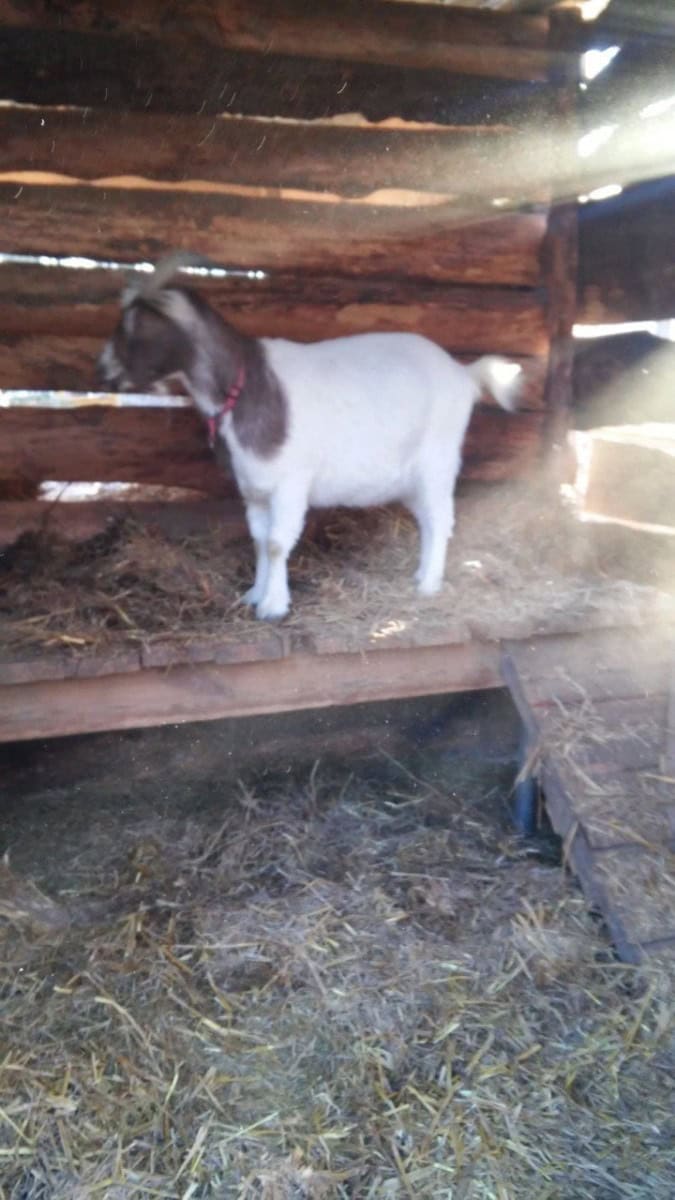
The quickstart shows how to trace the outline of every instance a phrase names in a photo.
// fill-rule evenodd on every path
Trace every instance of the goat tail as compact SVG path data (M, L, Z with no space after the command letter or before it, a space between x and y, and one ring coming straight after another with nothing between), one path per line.
M518 364L499 356L487 355L478 359L466 368L481 390L488 392L503 409L512 412L516 410L523 379L522 369Z

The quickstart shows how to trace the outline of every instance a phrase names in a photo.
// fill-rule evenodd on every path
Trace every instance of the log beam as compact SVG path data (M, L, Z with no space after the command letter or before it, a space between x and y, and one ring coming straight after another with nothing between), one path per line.
M281 661L232 662L225 665L210 663L130 671L120 674L0 686L0 742L92 732L307 709L364 702L499 687L501 683L498 644L472 642L467 644L372 651L366 653L296 654Z
M178 245L240 269L313 272L346 276L374 276L468 283L536 286L539 281L539 252L546 221L545 214L531 213L473 222L476 213L441 204L410 208L302 201L235 195L192 194L149 187L101 186L28 186L0 183L0 217L8 250L32 254L77 254L135 263L143 257L152 259Z
M538 292L503 289L415 285L405 281L365 281L295 276L252 280L235 276L221 280L197 280L197 290L242 333L304 341L375 331L406 331L424 334L454 353L472 356L486 351L516 356L545 355L548 347L544 299ZM93 363L103 340L110 335L119 317L120 273L113 271L84 271L0 263L0 388L90 389Z
M170 487L187 487L214 497L231 494L232 486L225 454L220 469L208 448L205 426L192 407L166 408L116 407L92 404L68 409L16 407L0 408L0 482L19 480L36 485L48 479L72 482L128 482ZM513 416L488 405L479 405L474 413L467 436L464 453L464 477L494 480L514 477L527 471L540 450L544 412L523 412Z
M55 174L73 182L96 182L112 177L171 183L196 192L233 186L266 189L266 194L318 192L354 199L385 191L407 203L424 203L426 193L453 198L469 197L488 208L494 198L503 196L506 177L511 204L548 200L552 165L552 137L530 120L526 129L503 122L496 125L437 126L393 120L377 124L356 120L312 122L229 116L191 116L111 111L109 107L56 109L37 105L17 105L0 109L1 178L21 180L27 172Z
M53 29L60 32L121 34L143 36L158 34L179 45L182 38L198 36L217 51L241 51L267 56L270 51L291 56L310 54L316 58L392 65L399 68L430 68L454 73L499 76L512 79L545 80L550 70L551 52L546 44L548 24L545 17L458 12L437 6L383 3L378 0L341 0L338 20L330 7L318 5L311 0L286 0L282 6L274 0L180 0L171 4L161 0L129 0L113 7L81 0L56 8L46 0L0 0L0 25L25 29Z

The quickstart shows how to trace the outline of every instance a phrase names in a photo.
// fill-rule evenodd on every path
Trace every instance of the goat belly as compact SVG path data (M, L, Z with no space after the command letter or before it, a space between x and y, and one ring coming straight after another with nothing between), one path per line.
M319 508L332 506L365 507L375 506L404 498L408 490L405 480L400 477L394 480L370 479L350 480L348 487L345 480L341 481L329 477L314 479L310 487L308 501L310 506Z

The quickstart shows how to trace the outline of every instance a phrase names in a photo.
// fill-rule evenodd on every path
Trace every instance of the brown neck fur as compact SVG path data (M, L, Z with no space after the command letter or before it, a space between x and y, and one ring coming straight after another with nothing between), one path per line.
M280 383L269 365L262 342L238 332L196 294L192 293L190 298L211 335L208 346L196 346L195 370L197 390L204 387L204 382L199 377L205 374L211 375L206 387L210 399L217 408L221 408L243 365L245 375L244 384L233 411L233 427L238 440L244 449L249 449L262 458L272 457L286 440L288 419L287 402Z

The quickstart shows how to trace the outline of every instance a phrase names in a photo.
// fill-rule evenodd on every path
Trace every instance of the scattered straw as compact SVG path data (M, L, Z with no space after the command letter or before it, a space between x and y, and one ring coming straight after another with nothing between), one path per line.
M240 787L184 775L168 764L141 787L143 743L127 737L119 750L132 776L107 761L59 806L56 793L17 796L11 815L16 867L42 887L40 836L50 849L48 873L56 903L72 917L66 929L27 921L8 884L0 932L0 967L5 1021L0 1069L0 1195L3 1200L133 1200L140 1198L268 1200L496 1200L578 1200L672 1200L675 1175L675 1059L673 986L664 968L622 966L561 869L510 838L504 812L509 772L457 762L428 751L398 765L390 759L304 772L248 775ZM36 804L53 817L36 837L20 835L37 827Z
M422 640L487 638L579 629L594 624L638 624L675 611L672 595L606 571L592 547L591 534L543 486L532 484L466 487L458 498L456 534L449 551L445 586L439 597L419 598L412 583L418 552L418 533L410 516L398 509L335 512L324 517L313 537L304 537L291 559L292 613L283 624L301 633L330 635L348 642L379 644L412 634ZM76 547L45 535L27 535L0 558L0 651L61 648L77 656L94 647L167 641L255 639L268 633L237 601L250 583L252 554L248 539L229 544L217 525L177 545L156 529L125 521L86 544Z

